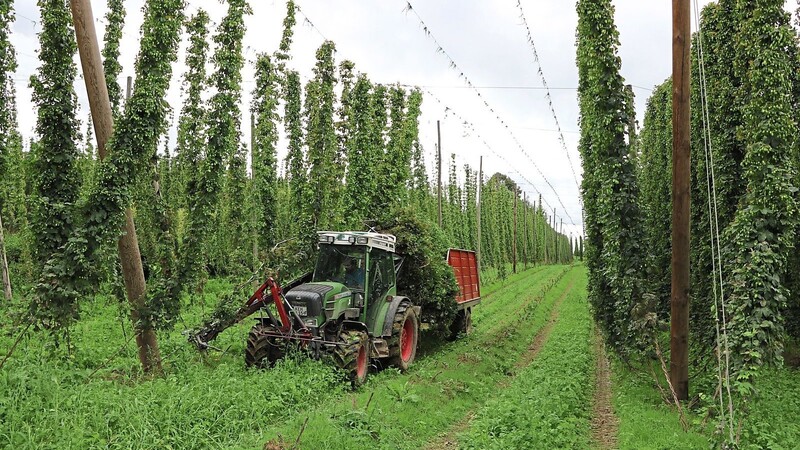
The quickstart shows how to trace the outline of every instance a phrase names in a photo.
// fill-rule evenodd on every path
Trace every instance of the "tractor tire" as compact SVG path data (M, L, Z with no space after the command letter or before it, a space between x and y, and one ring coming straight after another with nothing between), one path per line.
M394 317L392 327L392 334L388 341L389 351L388 365L397 368L402 372L406 371L410 367L414 360L416 355L419 333L419 320L415 311L412 307L411 303L407 301L403 301L399 305Z
M261 369L272 367L277 361L285 356L285 342L280 338L268 335L269 332L275 332L274 327L268 326L258 323L252 327L248 335L245 351L245 364L248 368L253 367Z
M350 380L353 387L357 388L365 383L369 369L369 338L366 332L354 330L342 330L339 335L337 344L332 351L333 360L335 365L346 372Z
M449 340L454 341L462 334L466 335L472 330L471 312L471 308L467 308L458 311L457 315L450 327L449 332L450 330Z

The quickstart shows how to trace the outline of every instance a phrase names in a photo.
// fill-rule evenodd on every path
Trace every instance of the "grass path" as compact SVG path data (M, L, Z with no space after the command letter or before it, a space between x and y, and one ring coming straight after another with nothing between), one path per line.
M570 272L572 280L578 287L567 292L552 330L535 358L517 374L509 384L494 394L477 412L468 429L458 436L459 448L473 449L556 448L588 448L590 439L591 400L594 360L592 349L593 325L586 300L585 282L586 275L585 268L577 267Z
M572 290L574 286L574 280L567 287L558 299L553 307L546 325L538 332L528 347L515 364L516 370L514 376L499 382L495 387L500 388L507 386L513 379L520 370L525 368L535 359L548 339L553 328L558 319L561 304L565 298ZM452 426L443 434L426 444L425 448L429 450L439 450L454 449L458 448L458 435L466 431L475 415L475 411L470 411L458 422Z

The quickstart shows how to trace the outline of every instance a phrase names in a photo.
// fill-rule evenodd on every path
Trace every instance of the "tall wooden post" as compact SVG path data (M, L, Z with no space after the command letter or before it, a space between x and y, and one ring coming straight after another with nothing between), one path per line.
M476 256L479 276L480 276L481 266L481 242L482 238L481 225L481 214L482 192L482 184L483 178L482 165L483 157L480 155L479 164L479 169L476 200L477 200L476 210L477 220L477 247Z
M526 192L523 192L523 253L524 269L527 270L528 266L528 254L527 221L527 205Z
M542 247L542 260L543 264L547 264L549 260L548 251L547 232L546 228L547 218L547 214L543 211L542 197L540 193L539 198L539 211L542 212L542 221L541 219L542 227L541 233Z
M438 212L438 224L441 229L442 225L442 154L441 141L440 122L441 121L437 120L437 166L438 170L437 183Z
M513 234L512 249L513 253L512 272L515 273L517 272L517 212L518 194L515 190L514 194L513 217Z
M691 31L690 27L691 17L689 0L672 0L673 16L673 123L672 188L673 209L672 214L671 309L670 344L671 350L670 377L678 399L687 401L689 391L688 372L689 311L690 251L690 82L691 66L690 51Z
M72 14L78 48L98 147L98 154L101 160L109 154L106 146L113 133L113 118L94 22L90 0L70 0ZM146 285L132 210L128 207L125 211L125 219L122 235L118 242L118 249L126 293L131 309L131 318L135 325L139 322L141 311L145 310L145 297ZM144 329L136 325L136 340L139 351L139 359L145 372L155 371L161 372L161 359L155 331L149 328ZM130 77L127 90L130 94Z
M253 187L254 195L258 193L254 191L259 188L255 184L255 133L256 127L254 114L251 110L250 117L250 132L251 130L250 144L251 182ZM254 207L252 220L253 222L253 237L252 235L253 242L252 246L253 262L253 268L254 270L258 268L259 258L258 233L259 228L257 222L258 216Z
M559 261L558 244L558 239L556 225L556 208L553 208L553 213L552 220L550 226L552 230L553 242L553 255L552 262L557 265Z
M127 105L127 101L130 99L132 92L132 83L133 81L132 76L127 76L126 81L126 96L125 100Z
M2 220L2 215L0 212L0 277L2 281L4 296L6 300L12 300L12 288L10 280L9 268L8 266L5 248L4 236L4 232Z

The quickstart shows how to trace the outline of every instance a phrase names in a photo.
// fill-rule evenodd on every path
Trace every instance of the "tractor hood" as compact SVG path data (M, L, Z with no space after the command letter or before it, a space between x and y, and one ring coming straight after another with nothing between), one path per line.
M299 310L301 317L313 317L326 320L332 317L337 301L344 299L348 300L352 294L350 290L342 284L333 282L312 282L299 285L284 295L292 306Z

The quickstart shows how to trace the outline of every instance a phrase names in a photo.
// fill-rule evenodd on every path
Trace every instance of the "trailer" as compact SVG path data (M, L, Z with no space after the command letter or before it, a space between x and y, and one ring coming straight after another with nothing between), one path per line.
M478 305L481 301L480 288L480 279L477 266L477 254L473 251L458 249L449 249L447 253L447 262L453 269L459 291L455 299L458 305L459 310L456 318L450 328L450 335L451 339L455 339L461 334L469 333L472 323L471 316L472 308Z

